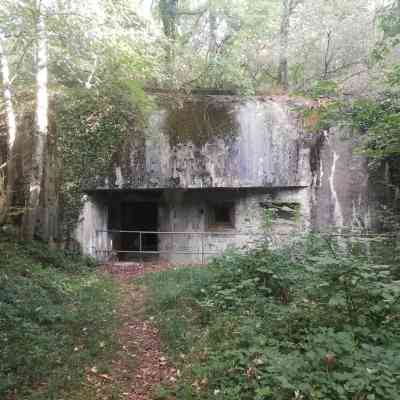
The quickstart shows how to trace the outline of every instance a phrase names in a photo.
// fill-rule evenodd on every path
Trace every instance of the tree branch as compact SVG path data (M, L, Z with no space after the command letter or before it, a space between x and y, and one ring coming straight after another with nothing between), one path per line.
M179 16L194 16L203 15L207 10L207 8L205 7L203 8L196 9L194 10L190 10L186 9L178 10L176 15Z

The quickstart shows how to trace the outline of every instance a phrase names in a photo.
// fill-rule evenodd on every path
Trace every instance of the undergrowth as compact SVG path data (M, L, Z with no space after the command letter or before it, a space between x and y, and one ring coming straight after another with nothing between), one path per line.
M148 313L158 321L165 345L175 359L180 375L175 395L177 399L276 400L379 400L400 399L400 312L398 272L396 265L381 265L374 259L360 251L349 250L342 245L314 237L308 237L282 250L259 249L246 255L231 253L215 260L207 267L181 269L148 275L144 280L151 292ZM165 389L154 394L158 398L166 398L170 393Z
M50 249L41 242L23 243L3 236L0 241L0 399L34 400L69 399L75 389L84 385L87 370L95 366L97 370L107 372L110 356L113 350L113 335L116 319L114 312L114 307L118 294L115 285L110 279L96 275L91 261L76 255Z

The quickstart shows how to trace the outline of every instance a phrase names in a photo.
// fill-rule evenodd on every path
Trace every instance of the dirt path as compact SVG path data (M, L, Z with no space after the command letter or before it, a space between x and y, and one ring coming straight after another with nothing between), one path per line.
M121 392L118 398L129 400L150 400L154 392L160 385L173 387L176 380L176 370L161 351L161 344L158 330L151 321L145 320L146 289L132 282L132 278L141 276L145 273L170 268L167 264L163 265L143 264L130 263L103 267L103 273L110 273L118 282L121 288L121 302L118 310L121 326L117 333L118 337L119 349L113 361L110 376L99 376L104 380L110 381L102 385L103 389L108 386L107 392L110 393L110 386L119 387ZM99 394L98 399L109 398Z

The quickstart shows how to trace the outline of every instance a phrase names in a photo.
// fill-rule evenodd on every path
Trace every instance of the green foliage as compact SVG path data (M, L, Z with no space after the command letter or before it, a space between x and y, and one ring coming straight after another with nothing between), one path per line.
M400 34L400 16L398 13L397 7L391 7L386 9L386 11L381 15L380 22L380 26L384 33L386 37L393 38ZM395 44L398 42L394 43Z
M55 110L56 114L57 146L62 163L60 192L63 208L63 224L66 236L70 236L77 222L82 205L82 193L96 183L97 177L107 175L111 166L113 158L123 143L125 138L134 131L132 127L139 129L144 120L144 116L151 106L151 102L147 97L139 84L134 81L114 79L98 88L86 89L71 89L63 95L56 98Z
M336 100L322 106L318 111L318 123L315 130L328 129L332 126L349 126L354 133L361 134L360 139L359 152L371 158L380 160L390 158L397 158L400 154L400 133L399 129L400 121L400 66L394 66L387 71L385 84L381 93L374 98L366 98L346 100ZM310 113L315 111L306 110L304 114L306 118Z
M337 96L338 92L338 86L336 82L329 80L319 80L321 81L317 81L313 82L310 92L311 97L317 98L323 96Z
M214 274L208 270L204 269L196 270L192 268L179 268L172 274L168 272L163 272L157 273L157 279L153 279L153 276L146 276L145 283L150 286L152 293L158 293L157 297L152 295L148 310L151 315L157 315L161 312L165 312L165 317L159 321L162 327L161 332L162 337L170 350L176 353L189 350L191 341L198 335L202 333L196 329L196 321L198 316L192 311L196 308L197 301L193 297L194 292L197 297L203 298L206 294L204 288L208 287L212 282ZM202 318L206 317L202 312ZM174 307L179 303L179 307Z
M174 341L173 351L182 374L176 393L176 399L259 399L290 400L295 399L356 400L397 398L400 394L400 366L398 356L400 348L397 338L400 332L400 291L398 283L394 281L393 267L378 264L353 247L315 237L307 237L281 250L260 249L245 255L231 253L215 260L206 268L180 270L147 276L146 282L152 294L151 312L159 322L162 334L172 329L173 333L164 336L168 346Z
M347 109L347 113L343 113L342 116L349 121L351 125L356 131L364 133L361 151L370 157L377 159L383 159L389 157L398 157L400 154L400 133L399 129L400 117L400 97L398 92L386 92L379 97L381 98L374 100L357 100ZM398 79L397 72L391 79Z
M288 221L298 222L300 217L300 205L297 203L289 203L275 202L271 202L268 206L264 208L263 217L263 225L265 229L269 228L274 224L274 220L281 219Z
M59 399L62 392L68 391L81 384L85 378L85 368L93 366L94 361L99 369L106 368L114 345L112 334L115 328L114 306L116 301L117 293L113 283L105 277L98 277L91 269L93 265L92 261L80 258L76 255L49 249L45 244L37 243L26 244L4 239L0 239L0 251L2 258L0 273L0 397L22 399Z
M265 229L271 228L273 224L275 216L276 216L277 210L272 208L268 208L264 210L263 221L263 225Z
M332 126L347 127L358 136L359 140L358 152L367 156L373 159L384 159L390 157L398 157L400 154L400 133L399 129L400 119L400 92L396 89L400 83L400 69L396 67L392 69L388 75L387 82L394 89L383 92L377 99L357 99L348 101L344 100L334 100L321 105L318 109L306 110L303 112L306 122L308 118L314 122L308 129L317 132L323 130L329 130Z
M382 9L378 19L380 27L384 34L383 40L380 41L376 47L373 52L373 56L376 61L383 61L390 52L390 48L397 46L400 42L399 38L400 30L400 11L398 2L394 1Z
M307 108L303 110L303 115L305 122L305 128L309 131L313 133L318 133L324 131L328 131L331 127L344 125L348 124L349 119L345 113L349 111L345 107L345 103L339 100L333 100L321 104L318 108Z

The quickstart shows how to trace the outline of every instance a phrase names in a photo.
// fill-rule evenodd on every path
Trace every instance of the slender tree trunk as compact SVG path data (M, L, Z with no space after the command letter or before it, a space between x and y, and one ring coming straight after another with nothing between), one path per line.
M217 50L217 32L218 26L217 21L217 17L213 9L210 9L209 14L209 52L212 59L216 54Z
M48 45L45 21L43 10L40 10L41 0L37 0L38 9L37 26L37 61L36 86L37 84L35 125L32 154L32 165L29 186L29 190L28 211L26 217L24 233L27 240L33 239L38 230L38 221L42 182L44 170L45 156L45 151L48 133Z
M0 65L3 87L3 93L7 120L8 138L7 160L5 165L1 166L0 174L4 174L2 170L7 170L7 179L2 181L5 183L4 197L3 202L0 208L0 225L5 223L9 210L12 205L15 179L15 167L14 146L17 133L17 126L15 113L12 100L12 91L8 61L7 55L5 49L5 40L4 35L0 30Z
M166 50L166 66L168 79L172 85L175 73L175 57L176 35L177 16L178 4L178 0L160 0L159 4L159 8L163 25L164 33L167 39Z
M331 47L331 40L332 32L328 30L326 40L326 46L324 55L323 66L323 70L322 77L321 75L322 80L326 80L328 79L330 63L331 61L330 53Z
M216 74L216 68L215 64L217 55L217 17L211 5L209 12L209 19L208 23L209 27L209 32L208 55L208 64L211 69L211 87L217 87L219 83Z
M284 89L288 89L288 51L289 41L290 19L291 8L290 5L290 0L282 0L282 13L280 29L280 48L279 57L278 78L278 82Z

